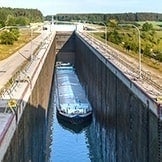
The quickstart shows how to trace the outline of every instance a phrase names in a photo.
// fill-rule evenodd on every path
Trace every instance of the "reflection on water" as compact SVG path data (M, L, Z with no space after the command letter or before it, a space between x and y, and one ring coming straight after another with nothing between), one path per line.
M46 161L51 162L72 162L70 161L76 162L74 161L86 162L91 161L90 158L89 145L87 137L87 131L91 125L91 121L81 124L83 125L73 125L62 120L58 117L57 118L56 109L56 101L54 88L53 88L49 106L48 124L47 143L46 157Z
M116 161L115 156L115 133L114 129L107 129L105 128L105 124L103 124L99 118L98 120L96 115L93 115L92 120L82 125L73 125L62 120L58 117L57 118L56 109L56 98L54 86L53 87L50 100L48 118L48 126L46 146L46 161L49 162L90 162L88 161L97 162L114 162ZM100 116L101 118L102 120L102 116Z
M91 125L86 125L86 127L80 126L82 127L73 126L60 120L54 115L53 118L53 123L51 129L52 131L50 136L51 140L50 146L49 147L50 151L49 156L47 161L54 162L69 162L73 161L74 162L79 160L80 161L86 162L90 161L89 156L89 146L88 141L86 136L86 132L88 128ZM55 114L55 110L54 113Z
M91 157L91 161L94 162L115 162L117 161L116 156L116 144L115 135L116 133L114 129L112 128L106 128L104 124L102 122L103 120L101 115L99 120L94 114L93 116L93 120L91 125L87 131L87 135L89 146L90 153Z
M47 139L49 143L47 147L47 156L46 161L51 162L91 162L89 161L96 162L110 162L108 161L114 162L115 160L115 153L114 155L115 149L115 144L113 140L111 140L115 138L113 132L112 134L98 123L95 118L91 118L94 120L84 123L83 125L73 125L62 120L57 116L56 112L56 108L54 102L51 104L51 108L54 108L52 113L49 116L52 118L50 128L50 132ZM111 137L109 138L105 137L107 136Z
M120 161L122 162L131 161L130 158L129 152L125 153L128 149L133 146L126 142L129 140L125 140L125 147L121 147L119 151L119 147L118 138L125 138L123 135L116 131L115 126L115 121L106 114L104 119L103 114L99 114L99 112L93 112L92 122L85 123L82 125L73 125L64 121L57 117L56 110L56 96L54 86L53 87L50 100L48 118L48 127L46 145L46 162L104 162L113 162ZM122 156L118 157L118 151L122 152Z

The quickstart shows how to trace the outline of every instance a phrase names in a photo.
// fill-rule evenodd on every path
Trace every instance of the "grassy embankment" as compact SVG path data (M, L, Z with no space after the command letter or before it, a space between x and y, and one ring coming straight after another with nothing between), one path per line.
M152 23L154 28L156 32L156 35L155 35L157 39L160 39L160 41L158 45L154 46L154 49L159 49L157 50L162 51L162 22L150 22L148 23ZM157 60L155 60L146 56L142 55L142 62L146 64L155 69L160 70L158 71L162 72L162 63L161 63ZM124 49L122 44L117 45L111 42L107 42L107 44L108 44L122 52L135 58L138 59L139 57L138 53L134 53L136 52L130 50L129 52ZM138 32L135 36L133 32L134 30L135 29L131 28L128 30L122 29L122 28L117 32L124 33L129 33L129 36L130 34L133 39L133 36L136 40L137 42L138 40ZM96 33L92 35L94 36L98 39L104 42L105 41L104 38L104 34L103 32L101 33ZM141 39L141 46L146 44L145 40ZM108 28L107 30L108 32L112 30ZM140 22L140 26L141 25L145 22Z
M15 41L13 45L4 45L0 44L0 61L5 59L12 55L13 53L17 51L27 43L33 39L40 34L38 33L33 32L32 36L31 38L31 33L30 29L25 29L27 30L20 30L20 38L19 36L18 41ZM3 89L10 87L13 83L13 78L16 77L17 73L13 74L13 77L8 81L4 87L5 88L0 89L0 97L3 93ZM23 63L25 64L21 66L25 66L26 62Z
M17 51L32 39L35 38L38 34L39 33L33 33L33 35L31 39L31 31L28 29L25 30L20 30L20 38L19 36L18 41L15 41L13 45L4 45L0 44L0 60L6 59L6 58L10 56L15 52Z

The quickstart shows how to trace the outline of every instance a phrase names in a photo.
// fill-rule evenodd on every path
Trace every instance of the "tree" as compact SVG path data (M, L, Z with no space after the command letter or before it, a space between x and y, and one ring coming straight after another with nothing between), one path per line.
M14 16L10 15L9 16L8 14L7 19L5 23L6 26L12 26L16 25L16 20Z
M6 30L2 32L0 36L0 38L1 44L12 45L13 45L15 38L13 33Z
M21 17L17 17L15 21L16 23L16 25L24 26L29 24L30 20L27 18L23 16L19 16Z
M1 10L0 11L0 27L4 27L5 25L6 18L6 14Z
M27 23L27 24L33 22L42 22L43 20L43 16L41 12L39 10L35 9L26 9L20 8L0 7L0 22L1 26L6 26L4 25L11 26L16 25L16 24L20 25L23 24L23 25ZM20 20L19 18L20 16Z
M147 22L142 25L142 30L147 32L151 30L153 30L153 25L150 23Z
M13 34L15 42L16 41L17 41L19 37L20 32L19 32L18 28L10 28L10 32Z
M119 22L115 19L110 19L108 22L108 26L113 28L117 27L118 23Z
M151 57L152 51L151 53L152 45L151 43L147 43L144 47L143 50L143 54L146 56Z
M122 39L119 33L115 30L111 32L108 32L108 36L107 34L108 38L108 40L116 44L120 44L122 41Z

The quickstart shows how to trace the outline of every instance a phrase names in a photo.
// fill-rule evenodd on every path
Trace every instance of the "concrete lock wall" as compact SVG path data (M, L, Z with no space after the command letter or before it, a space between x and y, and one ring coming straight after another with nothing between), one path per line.
M97 148L90 148L93 152L107 161L119 161L156 162L158 157L158 118L148 109L149 105L144 104L121 80L120 78L108 68L106 60L102 61L97 56L92 47L88 46L79 36L72 32L58 32L51 47L41 72L38 78L31 95L20 122L18 126L13 139L4 159L4 162L21 161L43 161L45 160L45 156L43 148L45 140L45 126L48 103L54 67L55 61L55 53L57 61L70 62L75 64L76 71L80 79L81 83L85 88L86 92L93 107L95 121L91 130L87 134L89 143L95 143L101 147ZM104 126L105 130L100 126ZM116 74L118 71L116 68Z
M78 36L71 32L58 32L56 38L57 36L57 61L70 62L75 64L76 71L78 75L83 86L84 86L90 101L93 107L94 113L96 119L100 124L105 126L105 132L98 124L94 125L94 129L89 132L88 138L90 143L96 143L97 146L99 144L103 147L99 149L110 150L108 151L96 150L95 151L93 147L91 150L95 152L95 154L100 153L103 159L110 161L140 161L145 162L158 161L158 120L156 116L149 109L149 104L145 104L140 100L139 96L137 96L124 84L120 78L110 70L106 64L106 60L102 61L97 56L94 52L93 48L89 46L81 39ZM99 139L97 134L101 134ZM107 128L112 129L107 131ZM114 72L117 73L118 69ZM95 128L100 127L97 129Z
M156 116L149 110L148 105L144 104L139 98L139 96L134 95L134 93L108 68L106 64L106 60L102 61L99 59L90 46L88 47L86 43L77 36L76 35L75 41L76 49L75 64L76 70L81 81L81 82L85 88L90 101L94 109L94 114L99 122L103 124L107 128L112 128L113 131L106 134L108 139L104 139L103 130L99 128L97 133L101 135L101 139L95 138L97 139L91 138L104 146L106 140L107 144L106 148L112 146L110 151L106 153L102 151L105 154L101 156L110 161L114 161L114 156L116 161L130 161L131 158L133 161L150 162L154 161L154 162L158 161L158 120ZM93 137L96 135L90 133ZM113 140L115 144L111 145ZM117 69L115 73L119 73Z
M32 93L26 106L23 113L12 140L3 160L5 162L17 162L21 161L25 162L34 161L44 162L45 157L44 146L45 145L46 119L48 104L53 76L54 65L55 61L56 45L56 39L54 38L53 42L50 48L41 71L34 86Z
M72 63L73 64L74 64L75 56L75 35L73 31L69 31L71 32L57 32L56 35L56 54L57 58L56 56L57 61L68 62Z

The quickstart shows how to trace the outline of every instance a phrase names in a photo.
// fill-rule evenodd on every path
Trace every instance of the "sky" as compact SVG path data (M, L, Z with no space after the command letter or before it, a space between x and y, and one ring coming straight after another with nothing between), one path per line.
M60 13L119 13L134 12L132 13L139 12L147 12L162 13L162 0L0 0L0 7L22 8L38 9L42 12L44 16L50 15L54 15Z

